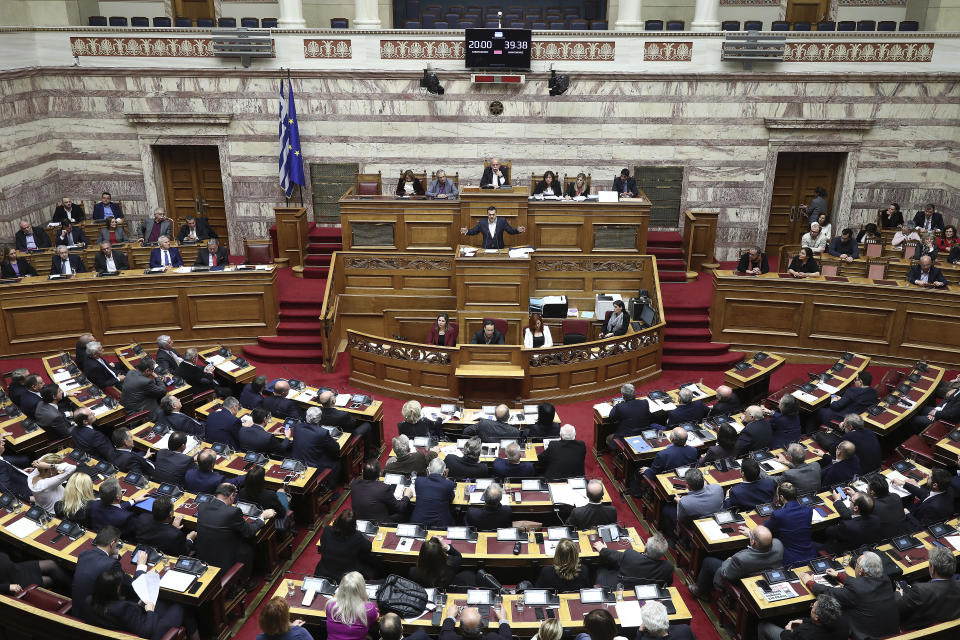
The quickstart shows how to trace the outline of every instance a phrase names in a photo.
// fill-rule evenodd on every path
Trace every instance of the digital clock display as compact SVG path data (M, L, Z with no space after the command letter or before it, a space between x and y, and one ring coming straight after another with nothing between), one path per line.
M465 30L465 67L473 69L529 70L531 57L531 29L504 29L474 28Z

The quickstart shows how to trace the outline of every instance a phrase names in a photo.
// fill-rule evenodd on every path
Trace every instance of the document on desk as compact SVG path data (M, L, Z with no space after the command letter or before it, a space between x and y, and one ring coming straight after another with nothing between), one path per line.
M670 402L663 402L647 397L647 401L652 411L672 411L677 408L677 404Z
M901 497L907 497L911 495L909 491L902 487L896 486L890 481L897 480L903 483L907 483L907 478L897 471L892 469L886 476L888 483L889 490L897 495Z
M224 371L229 372L239 369L238 365L232 361L226 361L219 365L217 368Z
M509 249L508 254L510 258L526 258L535 251L533 247L520 247Z
M52 379L53 383L60 383L71 378L73 374L66 370L62 370L53 374Z
M185 267L179 267L174 270L177 273L191 273L192 271L192 267L188 267L184 266Z
M808 404L814 404L819 401L817 397L798 389L794 391L791 395L804 402Z
M59 384L59 386L65 393L79 388L81 386L71 378L67 381Z
M294 398L294 400L300 402L306 402L310 401L314 398L315 394L315 390L308 390L310 389L299 392Z
M838 394L839 390L838 388L820 381L816 386L816 387L832 395Z
M351 394L346 393L342 393L337 395L335 401L335 406L342 407L346 406L351 398Z
M196 578L193 574L172 570L167 570L160 580L159 587L165 589L182 593L184 592L192 585Z
M407 552L411 551L414 542L414 538L409 537L401 538L397 545L396 550L402 552Z
M951 536L946 536L945 539L955 550L960 550L960 535L955 535Z
M99 404L94 406L90 407L95 416L99 417L100 416L107 413L112 409L102 404Z
M607 402L605 403L599 403L594 405L593 407L598 413L604 419L608 418L613 407L611 403Z
M568 504L577 507L586 505L589 502L584 491L572 489L569 485L562 483L550 483L549 488L552 501L556 504Z
M6 530L15 538L24 539L32 534L41 527L34 521L24 517L11 524L6 526Z
M159 595L161 581L161 577L154 571L149 571L142 574L132 582L132 586L136 594L143 603L156 603Z
M723 532L718 524L713 519L707 519L703 520L699 520L698 525L708 540L724 540L731 536L729 536Z
M691 391L694 395L694 399L699 399L707 397L709 395L703 391L699 384L693 383L694 384L689 384L682 387Z
M222 356L218 354L216 354L205 357L206 362L215 366L217 366L225 361L227 359Z
M616 610L619 621L620 627L624 628L629 627L640 627L642 623L641 612L641 605L639 601L635 600L624 600L616 603Z

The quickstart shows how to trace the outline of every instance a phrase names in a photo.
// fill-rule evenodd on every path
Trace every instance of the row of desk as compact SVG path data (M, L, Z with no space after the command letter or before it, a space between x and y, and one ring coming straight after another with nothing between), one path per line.
M143 246L138 242L113 243L113 249L124 254L133 270L140 269L145 269L149 267L151 253L157 246ZM56 247L34 251L22 251L18 252L19 257L25 258L34 268L40 277L45 277L50 273L53 255L56 255ZM70 253L81 258L88 272L95 271L95 258L101 252L96 237L87 236L89 243L84 247L75 246L71 248ZM179 252L185 266L191 266L195 264L200 248L206 248L206 242L192 243L183 243L171 242L171 248L176 248Z

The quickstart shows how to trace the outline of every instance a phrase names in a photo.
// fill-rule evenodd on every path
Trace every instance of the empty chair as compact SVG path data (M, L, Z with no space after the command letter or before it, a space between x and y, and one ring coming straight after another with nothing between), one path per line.
M682 31L685 29L685 25L684 21L680 20L668 20L666 23L666 30L677 31Z
M449 29L449 24L447 21L443 20L439 20L434 23L434 29Z
M562 14L566 17L574 16L579 18L580 12L578 7L563 7Z
M557 21L550 21L549 24L549 30L566 30L567 26L565 22L561 21L555 22Z
M646 20L645 22L644 29L647 31L652 31L663 30L664 26L664 22L661 20Z
M891 32L896 31L897 25L896 21L888 20L883 21L879 21L877 24L877 31L887 32Z
M837 24L837 31L856 31L856 22L851 20L847 20L845 21L839 21Z
M508 28L515 29L522 29L526 27L525 23L521 20L513 20L508 23Z
M140 16L130 18L130 25L133 27L150 27L150 22L148 18Z
M790 22L781 20L776 20L771 23L771 31L786 31L790 30Z
M419 29L421 26L420 20L412 19L408 19L404 21L404 29Z
M422 28L427 29L431 29L435 27L435 23L439 17L436 15L431 13L427 13L422 15L420 20Z
M542 21L536 21L532 23L530 28L533 30L547 30L547 23Z
M876 31L876 21L872 20L861 20L857 22L857 31Z
M109 19L109 26L118 27L124 27L128 26L128 20L126 17L118 16L111 16Z
M237 24L236 18L228 18L222 17L218 19L218 26L222 28L236 28Z
M721 22L721 30L726 31L739 31L741 26L740 21L734 20L726 20Z
M454 25L461 20L461 14L448 11L443 15L443 20L449 24Z
M836 21L821 21L817 23L817 31L836 31Z
M175 26L180 28L187 27L192 27L193 25L191 18L176 17L175 20Z
M569 22L569 28L572 30L588 30L588 24L586 20L580 19L571 19Z
M538 17L542 17L542 13L541 9L537 8L528 8L523 9L523 14L525 17L532 16Z
M748 20L744 22L744 31L763 31L763 22L758 20Z
M415 17L420 14L421 10L420 5L420 0L406 0L405 7L405 15L409 18Z
M108 24L107 18L104 16L90 16L88 20L89 26L107 26Z
M241 20L241 26L245 28L260 28L260 22L258 18L252 17L242 17Z
M909 31L914 32L919 30L919 25L918 21L910 20L906 20L899 23L899 31Z
M495 18L493 19L488 19L484 24L485 28L497 28L500 26L500 22Z
M795 22L793 25L793 31L811 31L811 22Z
M172 22L171 18L164 16L159 17L153 17L153 27L172 27Z
M458 20L456 28L459 29L476 28L478 25L478 23L472 20Z
M433 4L435 5L428 5L424 7L423 12L433 12L438 14L442 13L442 9L441 5Z
M197 18L197 28L210 28L214 27L214 20L210 18Z
M608 24L606 20L591 20L590 23L590 29L593 30L604 30L604 31L608 30Z
M564 345L586 342L589 330L589 321L581 319L564 319L561 324L562 340Z
M272 29L278 27L278 19L274 17L267 18L263 18L261 21L261 28L268 28Z

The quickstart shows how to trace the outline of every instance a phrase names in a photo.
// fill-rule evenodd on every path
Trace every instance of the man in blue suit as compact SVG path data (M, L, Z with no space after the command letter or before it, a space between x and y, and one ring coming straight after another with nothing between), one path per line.
M73 604L71 608L71 615L83 619L87 619L87 600L92 594L97 578L108 570L123 570L119 558L121 542L121 532L112 526L106 526L100 530L93 540L94 547L81 552L78 556L73 578L72 591ZM127 575L124 579L122 595L129 600L137 601L137 597L132 587L132 578ZM138 571L147 569L145 552L140 552L135 559Z
M740 469L743 481L731 487L724 502L724 508L735 507L742 510L749 510L760 504L772 502L776 489L776 484L771 478L761 475L759 464L755 459L748 457L741 460Z
M456 483L446 478L446 466L440 458L435 458L428 464L428 475L418 477L415 484L416 505L410 518L410 522L422 524L429 529L445 528L455 523L451 509L455 494Z
M631 177L628 168L621 169L620 176L614 178L613 183L613 190L617 192L622 197L638 197L639 193L635 179Z
M811 507L803 505L796 501L797 496L795 487L790 482L784 482L777 489L777 502L782 506L775 510L766 523L767 529L784 544L783 565L788 566L808 561L814 557L816 553L811 540L813 511Z
M645 429L649 427L650 421L650 412L648 403L646 399L636 399L636 392L633 384L623 384L620 390L623 400L614 406L609 415L608 421L617 424L616 430L612 435L607 437L607 445L609 446L613 438L624 438L640 434Z
M508 445L505 452L506 458L496 458L493 463L493 473L498 479L533 477L537 475L533 462L520 462L522 456L522 452L518 444L514 442Z
M310 407L306 413L306 422L297 422L292 426L293 436L293 443L289 456L300 461L308 466L320 469L331 469L331 477L335 481L338 476L340 465L339 455L340 449L337 441L333 439L327 429L321 426L322 412L319 407Z
M942 272L938 267L934 266L930 255L922 255L918 263L913 265L907 275L907 281L911 284L923 287L946 288L948 283Z
M844 415L852 413L861 413L878 402L878 392L870 386L872 382L872 375L866 370L859 372L852 386L847 388L841 396L831 396L833 402L827 407L821 408L818 413L819 422L823 425L829 425L832 420L840 420Z
M116 450L108 437L95 428L96 416L89 408L80 408L73 414L76 425L71 434L74 447L102 461L111 462L116 456Z
M751 405L744 412L742 421L745 426L738 436L737 442L736 455L740 456L755 451L769 448L773 441L773 433L770 421L759 406Z
M25 388L20 397L20 401L19 405L24 414L32 419L35 418L36 407L42 402L41 392L43 385L43 380L38 374L30 374L24 381Z
M221 483L228 482L239 487L243 485L246 476L236 476L228 478L213 469L217 460L217 454L211 449L205 449L197 455L197 467L188 469L185 474L184 488L188 491L198 494L202 493L213 494Z
M98 531L107 526L117 528L125 538L134 534L137 513L133 500L120 502L122 495L118 479L113 476L103 481L99 488L99 499L88 501L89 521L92 529Z
M150 268L167 267L182 267L184 264L178 249L170 246L170 239L164 235L159 238L159 246L151 251L150 264Z
M670 445L657 453L650 466L644 470L644 475L653 480L656 476L669 470L695 463L699 456L697 448L686 445L688 434L686 430L681 427L676 427L669 434Z
M479 221L474 228L468 230L466 226L460 229L462 235L472 236L480 233L483 237L483 249L500 249L504 248L503 233L506 232L512 235L525 232L526 228L522 226L514 228L504 219L498 218L496 206L489 206L487 212L487 222Z
M51 258L51 264L50 275L73 275L86 272L85 266L80 256L70 254L68 247L64 245L60 245L56 250L56 254Z
M951 474L941 466L933 469L930 475L929 488L919 486L910 479L905 483L898 480L889 480L893 484L906 490L917 500L907 507L907 518L914 530L948 519L954 514L954 496L951 484Z
M669 425L681 424L686 422L699 423L708 413L709 409L699 400L694 400L694 392L687 388L681 388L678 393L678 407L668 414L667 423Z
M830 487L848 482L855 476L861 473L860 461L856 454L856 446L848 440L843 440L837 445L835 462L821 471L821 481L823 487Z
M955 423L960 420L960 390L951 390L946 392L943 401L939 404L932 404L924 405L910 421L910 425L913 433L918 434L937 420L943 420L947 422Z
M110 217L122 219L124 215L119 204L111 201L111 194L108 192L102 192L101 201L95 204L92 218L95 220L104 220Z
M241 420L242 426L238 436L238 444L240 449L247 452L258 452L267 454L284 455L289 451L292 445L292 429L287 427L284 432L284 438L279 438L266 431L265 426L269 414L263 407L258 407L251 412L249 416L244 416Z
M206 424L205 435L206 441L213 443L224 443L235 449L238 445L237 440L241 426L240 420L236 417L240 407L239 400L229 395L223 401L221 409L209 414Z
M0 490L11 493L23 502L28 502L32 495L27 482L28 476L21 468L30 464L29 458L25 456L4 456L5 438L0 438Z

